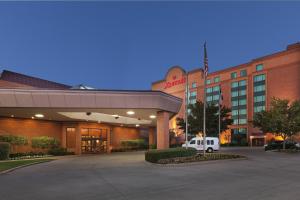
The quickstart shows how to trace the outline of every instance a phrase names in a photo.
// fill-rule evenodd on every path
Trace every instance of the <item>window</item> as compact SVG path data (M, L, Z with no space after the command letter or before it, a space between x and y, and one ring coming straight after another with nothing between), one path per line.
M247 76L247 70L245 69L240 71L240 76L243 77Z
M265 101L265 95L260 95L262 96L254 96L254 102L261 102Z
M219 95L213 95L213 100L219 100Z
M214 86L213 88L213 92L219 92L220 90L220 86Z
M220 77L219 76L214 78L214 83L216 83L220 82Z
M243 96L246 95L246 90L239 90L239 96Z
M232 110L232 116L237 116L239 114L238 110Z
M207 145L210 145L210 140L207 140Z
M238 123L238 119L234 119L233 122L234 125L237 125Z
M231 93L231 97L237 97L238 95L238 91L232 91Z
M211 140L211 145L214 145L214 140Z
M239 119L239 124L246 124L247 122L247 120L245 119Z
M256 65L256 71L260 71L263 70L263 64L258 64L260 65Z
M192 91L190 95L191 96L197 96L197 92L196 91Z
M246 86L246 80L242 80L240 81L239 82L239 86Z
M240 109L239 112L240 115L246 115L247 114L247 110L245 109Z
M192 83L192 88L196 88L197 87L197 83L195 82Z
M254 108L254 112L257 113L265 110L265 106L255 106Z
M239 101L239 105L246 105L246 99L242 99L240 100Z
M265 74L262 74L254 76L254 82L257 82L265 80Z
M197 145L200 145L200 140L197 140Z
M190 102L190 104L195 104L196 103L196 99L191 99Z
M189 144L195 144L195 140L191 140Z
M265 91L265 85L258 85L260 86L255 86L254 88L254 92L258 92Z
M211 96L207 96L206 98L208 102L213 100L213 97Z
M231 72L231 77L232 79L237 78L237 74L238 73L234 72L232 74Z
M211 80L209 79L207 79L206 82L206 84L211 84Z
M236 100L237 101L232 101L232 106L238 106L238 101Z
M213 89L211 87L206 89L206 93L212 93Z
M231 84L231 88L235 88L239 86L238 82L232 82Z
M247 134L247 129L245 128L239 128L238 132L239 130L239 134Z

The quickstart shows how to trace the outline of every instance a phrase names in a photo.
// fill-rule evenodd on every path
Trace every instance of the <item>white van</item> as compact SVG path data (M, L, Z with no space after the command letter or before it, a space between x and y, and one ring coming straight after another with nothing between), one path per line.
M216 137L206 137L206 143L205 148L207 152L212 153L214 151L218 151L220 148L219 139ZM187 146L193 148L197 149L199 151L203 150L203 138L201 137L194 137L189 141ZM182 147L186 147L186 144L183 144Z

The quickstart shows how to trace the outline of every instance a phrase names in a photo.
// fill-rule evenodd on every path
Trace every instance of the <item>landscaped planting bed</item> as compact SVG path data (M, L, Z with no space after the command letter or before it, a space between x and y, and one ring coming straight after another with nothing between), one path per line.
M179 157L187 157L196 155L197 153L196 149L190 148L183 148L179 147L181 148L173 148L161 150L150 150L145 153L145 160L149 162L156 163L160 160L163 159L169 159Z
M179 157L171 158L161 159L156 162L159 164L174 164L185 163L198 162L207 161L218 160L233 159L246 158L245 156L232 154L211 153L210 153L206 153L204 157L203 154L199 154L191 156L183 157Z

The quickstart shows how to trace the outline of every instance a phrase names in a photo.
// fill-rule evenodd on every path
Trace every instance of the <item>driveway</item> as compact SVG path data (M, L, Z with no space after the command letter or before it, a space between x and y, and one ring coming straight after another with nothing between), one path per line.
M116 153L109 155L98 155L74 157L28 167L0 176L0 200L7 200L61 200L87 200L91 199L104 200L125 199L132 200L157 199L168 200L181 199L232 200L239 199L243 200L294 199L299 199L300 195L299 179L300 175L300 154L265 152L260 148L225 148L223 152L232 152L247 155L249 159L200 163L191 165L166 166L157 166L143 162L143 152L125 153Z

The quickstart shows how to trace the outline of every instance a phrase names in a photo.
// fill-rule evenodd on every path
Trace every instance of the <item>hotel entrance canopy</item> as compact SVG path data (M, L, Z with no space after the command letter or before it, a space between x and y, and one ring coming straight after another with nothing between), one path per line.
M171 116L175 114L179 111L182 101L181 99L165 93L157 91L122 91L100 90L63 90L27 89L0 89L0 110L1 116L10 117L11 115L22 118L31 118L37 113L41 113L45 116L44 120L69 121L84 120L99 121L113 123L119 123L130 124L132 121L134 125L139 122L142 124L154 124L155 120L148 117L151 115L156 115L157 112L162 111L169 112ZM135 113L131 115L126 114L130 109Z

